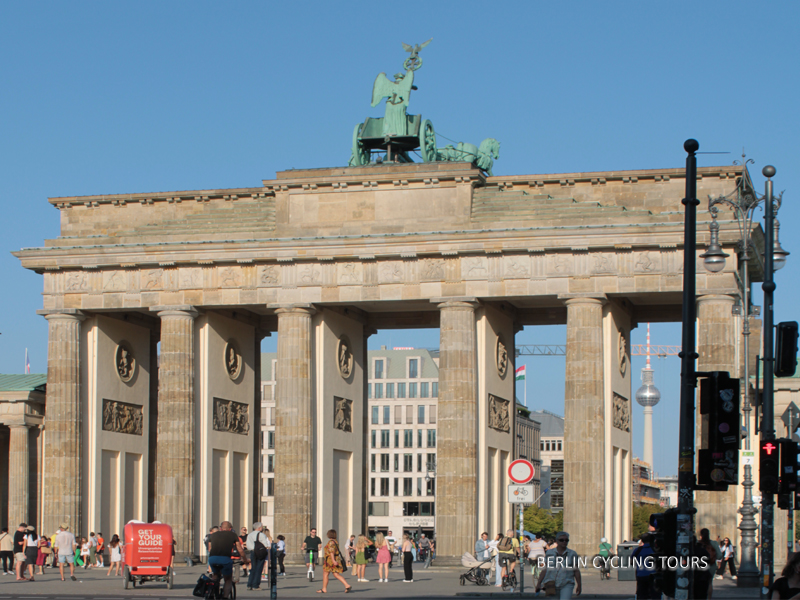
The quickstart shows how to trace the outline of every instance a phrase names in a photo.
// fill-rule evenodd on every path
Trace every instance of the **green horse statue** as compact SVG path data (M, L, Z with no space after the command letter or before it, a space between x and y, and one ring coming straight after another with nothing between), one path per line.
M456 146L448 145L446 147L437 149L437 160L442 161L469 162L486 172L489 176L493 176L492 169L494 160L499 159L499 150L500 144L495 138L487 138L477 147L472 144L460 142Z

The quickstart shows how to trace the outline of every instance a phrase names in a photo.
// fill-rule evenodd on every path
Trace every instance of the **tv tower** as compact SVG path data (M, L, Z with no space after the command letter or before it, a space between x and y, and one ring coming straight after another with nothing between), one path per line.
M650 365L650 325L648 322L647 329L647 338L646 367L642 369L641 373L642 385L636 393L636 400L644 409L644 461L653 467L653 407L660 401L661 395L654 385L653 374L654 373Z

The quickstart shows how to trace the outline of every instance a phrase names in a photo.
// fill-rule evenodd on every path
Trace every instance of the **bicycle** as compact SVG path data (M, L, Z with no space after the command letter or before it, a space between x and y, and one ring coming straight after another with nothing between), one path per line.
M592 562L593 565L599 565L598 570L600 571L601 581L604 581L611 578L611 555L605 557L598 554L593 557Z
M517 586L517 579L515 571L510 571L507 575L503 577L501 583L503 591L515 590Z
M203 595L203 598L216 600L224 598L223 593L223 585L220 584L223 582L223 577L212 570L212 577L204 575L207 579ZM227 598L234 599L237 597L236 586L236 579L232 578L230 595Z

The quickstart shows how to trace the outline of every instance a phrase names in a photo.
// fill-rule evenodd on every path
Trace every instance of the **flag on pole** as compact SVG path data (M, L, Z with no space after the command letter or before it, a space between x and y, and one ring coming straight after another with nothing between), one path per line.
M515 381L526 380L526 365L523 365L515 370Z
M25 372L26 374L30 374L30 364L28 352L28 350L26 347L25 354Z

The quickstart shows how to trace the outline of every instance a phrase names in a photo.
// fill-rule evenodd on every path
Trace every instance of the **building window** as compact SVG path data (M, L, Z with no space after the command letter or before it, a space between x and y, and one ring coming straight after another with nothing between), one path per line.
M373 406L372 408L371 423L374 424L379 424L379 407L377 406Z
M389 448L390 446L390 431L388 430L381 430L381 448Z
M381 478L380 483L381 492L380 496L389 496L389 478Z
M428 453L426 459L426 471L434 471L436 463L436 453Z
M397 398L405 398L406 396L406 384L404 383L397 383Z
M391 407L387 406L386 405L383 409L383 424L390 424L391 422Z
M275 463L275 455L273 454L268 454L267 457L267 472L270 473L274 473Z
M267 445L268 449L274 449L275 447L275 432L270 430L267 434L268 441Z
M394 457L394 470L395 472L399 472L399 454L395 454Z
M422 484L423 478L419 477L417 477L417 496L422 496L423 491L423 487Z
M394 383L386 383L386 397L389 398L394 398Z
M427 398L429 395L429 383L427 382L421 382L420 385L420 397L423 398Z
M420 502L420 516L435 516L435 502Z
M427 429L427 448L436 448L436 429Z
M267 481L267 491L266 496L270 497L274 496L274 478L268 478Z
M399 430L394 430L394 448L399 448Z
M550 500L551 509L563 509L564 503L564 486L563 482L564 466L564 460L553 460L551 463L551 479Z
M381 383L376 383L375 386L375 398L379 399L383 397L383 384Z
M438 396L438 382L432 382L432 397L437 398Z
M418 359L409 359L408 365L409 369L409 378L418 378Z
M404 447L409 448L413 447L413 430L407 429L404 432Z
M377 431L373 430L371 432L371 448L376 448L376 432Z
M388 472L389 470L390 456L389 454L382 454L381 457L381 471L384 472Z
M435 496L435 479L431 478L431 479L426 480L426 495L429 496Z
M376 480L373 476L370 481L370 494L375 497L376 487Z
M432 424L436 424L437 412L437 406L432 404L429 408L429 423Z
M394 478L394 496L398 496L399 494L399 480L398 478Z
M540 451L544 451L545 450L545 446L544 441L541 441L540 444Z
M412 496L413 492L412 487L412 478L403 478L403 496Z
M368 516L388 516L388 502L368 502Z
M411 398L416 398L417 396L417 383L413 382L409 384L409 393L408 397Z
M405 454L404 457L404 472L412 472L413 470L413 455L411 454Z
M423 471L422 464L422 454L417 454L417 472L421 472Z
M561 451L562 449L562 443L561 441L557 441L557 451Z
M414 418L413 411L413 406L411 405L407 405L406 408L406 424L413 424L414 420L412 419Z
M372 392L372 384L370 383L368 383L368 398L372 398L373 397Z
M375 360L374 365L374 379L384 379L384 362L381 358L380 360Z
M425 406L423 405L419 405L418 408L418 421L417 419L418 424L424 424L425 422Z
M422 449L423 445L423 432L420 428L419 430L417 430L418 435L417 436L417 447Z
M401 406L395 406L395 421L394 419L395 424L402 424L402 415L403 407Z
M376 470L376 455L372 454L370 458L370 468L371 472L375 472Z

